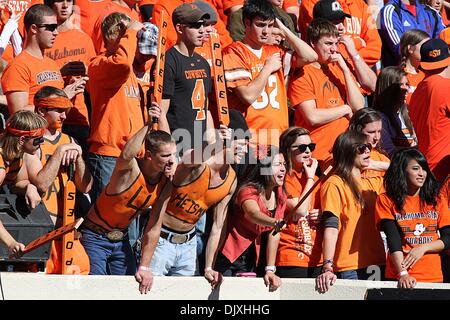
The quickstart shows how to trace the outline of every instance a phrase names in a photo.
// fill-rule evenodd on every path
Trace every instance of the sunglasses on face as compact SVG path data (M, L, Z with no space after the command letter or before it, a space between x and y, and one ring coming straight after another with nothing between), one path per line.
M55 31L58 25L56 24L36 24L36 26L40 28L44 27L45 29L46 30L51 32Z
M356 151L360 154L366 153L365 152L367 148L370 152L372 149L372 147L370 143L366 143L368 144L361 144L356 146Z
M308 147L311 153L313 150L314 152L316 145L315 143L311 143L309 144L301 144L297 146L293 146L293 148L297 148L300 153L304 153L307 149Z
M197 21L199 22L189 23L191 24L186 24L187 27L193 29L199 29L203 26L204 27L207 25L205 21Z
M33 140L33 146L38 146L44 142L44 138L41 136L42 137L31 138L29 138Z

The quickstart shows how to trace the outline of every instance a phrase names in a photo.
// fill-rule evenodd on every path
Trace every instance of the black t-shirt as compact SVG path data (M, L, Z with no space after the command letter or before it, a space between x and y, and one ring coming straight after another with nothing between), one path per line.
M173 136L177 142L183 141L183 148L191 147L192 148L201 146L206 129L207 109L207 98L212 86L210 67L207 61L195 52L191 58L182 54L173 47L166 52L164 80L163 87L163 99L170 99L170 105L167 115L167 119ZM179 139L182 135L182 131L176 129L184 129L188 131L190 135L190 139Z

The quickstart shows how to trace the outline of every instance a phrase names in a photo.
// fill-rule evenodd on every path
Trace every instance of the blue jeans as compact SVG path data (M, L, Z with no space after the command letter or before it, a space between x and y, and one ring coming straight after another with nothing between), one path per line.
M109 182L111 176L115 166L117 158L116 157L104 156L92 153L89 153L89 164L92 176L93 176L93 185L90 194L91 199L91 203L94 204L99 195Z
M338 279L357 280L368 280L370 276L374 276L373 269L369 268L363 268L354 270L350 270L336 273ZM383 266L372 266L374 267L378 267L380 271L379 275L380 277L379 281L380 280L384 280L384 271L385 267Z
M106 236L96 233L88 229L84 228L82 230L81 228L82 236L80 240L85 249L90 261L90 275L134 275L136 271L136 265L129 242L128 236L125 236L122 241L112 242L106 238Z
M195 235L192 239L182 244L174 244L165 239L160 237L151 262L151 266L154 276L194 276L196 267L196 261L197 257L196 253L197 245L197 240Z

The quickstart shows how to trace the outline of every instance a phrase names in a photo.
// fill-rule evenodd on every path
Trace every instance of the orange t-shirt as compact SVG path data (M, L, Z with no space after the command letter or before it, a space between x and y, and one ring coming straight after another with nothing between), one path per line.
M374 65L381 57L381 50L382 44L375 21L366 3L362 0L339 0L338 2L340 3L344 12L351 15L350 19L347 16L344 21L345 35L349 36L354 40L355 46L361 56L370 67ZM307 28L313 18L313 9L318 0L302 0L300 6L298 24L302 39L306 41L307 32Z
M166 209L166 213L171 216L186 223L189 223L193 225L206 213L207 209L218 203L229 193L236 176L234 171L230 166L227 175L227 176L222 184L219 186L211 188L209 184L210 182L211 171L210 167L206 164L204 169L197 179L185 185L177 185L173 184L171 195Z
M91 123L91 130L89 140L89 151L97 154L114 157L118 157L129 138L144 126L144 112L141 101L138 81L132 69L132 65L137 42L136 31L129 29L121 39L117 52L111 56L106 56L105 52L92 59L88 69L89 80L88 85L92 104Z
M390 162L390 159L385 155L376 149L371 149L370 159L375 161ZM378 177L378 176L382 177L385 175L385 171L368 170L364 170L363 172L362 170L361 176L364 178Z
M94 45L95 51L98 54L105 50L101 28L102 23L104 18L111 14L115 12L126 14L132 21L141 21L141 17L139 13L134 9L130 9L129 7L125 7L115 2L109 1L104 7L98 8L100 10L89 13L92 15L90 19L91 19L93 27L92 29L92 33L88 34L91 38Z
M409 85L409 89L406 98L406 102L408 106L410 103L411 97L417 87L422 80L424 79L425 75L421 70L417 70L419 71L415 74L411 74L413 73L406 72L406 74L408 81Z
M79 11L81 23L80 22L80 27L89 37L92 33L96 19L98 18L98 14L102 11L111 0L77 0L74 6L74 10Z
M267 45L262 46L260 58L245 45L240 40L223 49L224 73L226 82L228 101L229 107L239 110L244 116L248 126L252 133L252 142L259 141L260 144L266 144L279 145L279 137L284 130L288 128L288 106L286 96L286 90L284 82L283 68L270 75L263 90L257 100L250 105L247 105L239 99L237 95L233 93L233 89L242 86L246 86L257 77L264 66L266 59L276 53L280 53L283 59L284 50L277 46Z
M95 55L94 49L91 38L81 30L73 29L62 32L59 32L54 44L52 48L46 50L45 55L55 61L60 68L70 61L82 61L87 68L89 62ZM88 113L83 94L79 94L75 97L74 108L70 110L70 111L64 123L85 126L89 126L89 120ZM69 76L64 79L66 84L69 84L71 77Z
M376 204L376 221L377 225L384 219L392 220L396 221L401 230L402 248L404 251L408 251L417 246L439 240L438 229L450 225L450 213L447 205L441 199L435 209L432 205L425 205L425 207L421 207L420 196L406 196L403 209L403 213L399 213L394 203L385 192L378 197ZM439 253L427 253L420 258L413 267L408 270L408 273L418 281L423 282L442 282L443 278ZM392 279L397 279L397 271L395 265L389 255L387 260L386 269L386 277Z
M365 208L362 210L355 200L350 188L340 177L333 175L324 183L321 189L321 198L322 212L330 212L339 218L338 237L334 254L335 271L341 272L342 271L355 270L373 265L384 265L386 260L383 242L375 224L374 209L377 195L383 191L383 181L381 177L358 180L365 203Z
M439 75L431 75L423 80L416 89L412 96L409 108L410 118L413 124L417 137L419 150L426 156L429 166L439 181L443 181L448 176L450 165L450 100L450 96L448 92L450 87L450 79L444 78Z
M5 94L11 92L29 92L29 97L28 104L33 105L34 94L45 86L52 86L60 89L64 89L64 83L58 66L55 61L47 57L40 59L33 56L24 49L6 68L3 73L1 82L4 95ZM12 110L9 107L10 114Z
M318 160L323 161L329 158L334 142L338 135L345 131L348 127L349 122L347 118L342 117L323 125L317 126L310 125L303 116L299 108L301 103L310 100L314 100L316 104L316 109L324 109L338 107L345 104L346 96L346 90L344 76L339 67L329 64L329 70L320 69L314 64L310 64L296 70L293 75L289 84L288 95L291 105L295 111L295 125L309 130L311 134L311 138L317 145L314 155Z
M305 216L296 221L288 221L287 226L280 234L280 241L278 246L276 266L283 266L315 267L321 265L322 261L322 246L323 230L320 225L312 222L310 224ZM307 179L305 175L294 170L291 174L286 174L285 186L288 199L297 198L299 199L303 191L303 186L306 185ZM311 194L311 200L309 209L315 208L320 209L320 189L318 186ZM286 208L286 214L290 211Z

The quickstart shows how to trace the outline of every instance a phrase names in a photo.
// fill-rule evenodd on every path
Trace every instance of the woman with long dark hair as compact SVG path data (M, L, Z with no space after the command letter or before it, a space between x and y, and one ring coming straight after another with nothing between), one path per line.
M400 66L406 73L409 85L409 89L406 98L406 102L408 105L412 94L419 83L424 79L425 75L419 68L421 57L420 53L420 49L422 44L429 39L429 35L426 32L419 29L410 29L405 32L402 36L400 40L400 47L401 61Z
M405 99L409 89L408 81L405 72L399 67L391 66L383 69L377 79L376 87L373 104L373 109L379 111L382 118L382 124L381 147L391 156L398 149L417 145L417 141L412 123L410 119Z
M386 192L379 196L376 203L376 222L386 234L389 250L386 267L386 278L398 280L399 286L403 288L414 288L417 282L443 282L440 257L438 253L450 247L450 214L447 203L439 196L439 185L431 172L426 159L424 155L416 149L408 148L395 153L384 179Z
M320 200L320 189L316 188L296 210L292 212L298 203L311 188L317 179L316 172L318 165L317 160L313 158L312 153L315 149L315 144L311 139L309 130L299 127L291 127L284 131L280 138L280 149L286 160L286 168L287 172L285 186L288 197L286 212L290 214L287 221L287 226L281 233L277 257L277 275L283 278L316 278L321 272L322 240L323 230L319 224Z
M390 161L385 151L381 148L380 144L382 127L382 119L379 113L375 110L371 108L363 108L355 112L350 121L348 130L355 131L365 134L367 138L366 142L371 144L372 150L371 150L369 167L362 172L362 177L366 178L379 176L383 176L388 167Z
M223 247L217 258L216 269L225 276L244 276L249 273L254 273L257 269L258 263L265 258L260 255L265 255L266 263L264 270L264 281L271 291L276 290L281 284L279 277L275 275L276 270L275 263L280 234L273 236L270 232L284 216L287 198L283 187L286 170L284 157L275 146L263 147L259 145L256 149L256 164L251 164L247 167L246 172L239 183L234 197L231 201L234 205L233 211L228 214L228 228ZM264 233L267 237L266 251L260 250Z
M376 197L382 190L382 178L378 177L366 179L361 177L361 171L369 165L371 144L367 143L365 134L354 131L348 131L338 136L333 146L333 153L334 173L323 184L321 191L321 203L323 215L322 219L324 228L323 245L323 263L322 272L316 279L316 283L320 292L326 292L337 279L367 280L373 272L381 271L385 261L385 252L383 242L374 222L374 214L373 209Z

